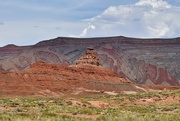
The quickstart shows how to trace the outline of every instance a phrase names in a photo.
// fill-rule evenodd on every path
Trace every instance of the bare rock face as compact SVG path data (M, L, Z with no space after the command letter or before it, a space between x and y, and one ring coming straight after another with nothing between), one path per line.
M76 61L76 65L94 65L99 66L99 59L98 54L94 51L95 50L91 48L87 48L87 50L85 54L86 55L79 56L81 57L77 60Z
M85 39L81 38L65 38L61 37L54 39L40 42L35 45L31 46L21 47L12 45L0 48L0 70L15 72L19 70L23 70L27 68L32 64L38 61L42 61L50 63L57 64L69 65L76 64L76 60L82 60L81 57L86 51L88 47L92 47L98 55L99 59L99 64L102 66L114 71L120 75L122 75L134 82L144 84L150 84L173 85L180 85L180 38L168 39L142 39L130 38L119 36L121 37L96 38L89 38ZM93 61L96 65L98 62Z
M143 90L138 89L135 84L132 83L128 80L124 78L119 76L119 75L112 71L100 66L90 65L76 65L66 66L58 64L50 64L43 62L38 62L36 63L31 65L30 68L21 71L13 72L3 72L5 71L0 72L0 95L3 96L13 96L11 95L18 96L31 96L29 95L36 96L63 96L65 92L66 93L73 94L77 91L76 90L82 89L81 92L86 92L86 90L90 91L94 91L101 93L101 91L111 91L119 93L123 91L134 91L138 92Z

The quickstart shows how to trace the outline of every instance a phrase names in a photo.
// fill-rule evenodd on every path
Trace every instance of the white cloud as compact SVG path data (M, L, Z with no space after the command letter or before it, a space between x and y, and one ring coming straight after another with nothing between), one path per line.
M134 5L145 6L147 5L148 6L152 6L153 8L157 8L161 7L165 8L169 8L172 6L170 5L166 2L162 0L141 0Z
M92 30L95 30L96 28L97 27L89 23L87 29L86 27L78 37L83 37L87 36L88 32Z
M180 17L180 7L174 6L173 6L162 0L140 0L140 1L132 5L128 5L112 6L108 8L101 14L97 16L87 20L85 20L93 25L97 28L90 31L82 31L82 35L84 35L87 37L111 36L118 36L120 35L134 37L142 37L146 38L161 37L175 37L180 36L180 21L179 23ZM88 28L87 28L83 30L89 30Z
M133 4L129 4L138 0L133 0L129 1L125 0L116 0L112 1L108 0L89 0L91 1L79 0L66 1L60 0L50 0L52 1L44 0L42 4L42 0L23 1L25 0L16 0L16 2L8 1L4 1L0 2L0 7L1 9L0 14L1 18L0 23L0 46L3 46L7 44L11 44L24 45L37 43L39 41L46 39L46 40L60 36L64 36L77 35L73 37L86 37L113 36L117 36L124 35L122 36L141 37L175 37L180 36L180 7L177 5L180 5L180 0L165 0L172 4L171 5L163 0L141 0L138 2ZM84 21L80 20L85 18L91 18ZM98 15L102 10L104 10L103 14ZM121 4L120 6L111 6L109 5L116 5ZM110 6L109 8L106 6ZM92 16L96 16L92 18Z

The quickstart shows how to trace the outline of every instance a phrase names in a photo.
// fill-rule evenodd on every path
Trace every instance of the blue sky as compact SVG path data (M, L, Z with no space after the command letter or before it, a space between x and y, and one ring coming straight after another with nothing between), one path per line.
M34 44L40 41L58 37L58 36L77 37L84 37L119 36L139 37L144 38L155 38L166 37L171 38L180 36L180 0L12 0L0 0L0 46L4 46L8 44L25 45L29 45Z

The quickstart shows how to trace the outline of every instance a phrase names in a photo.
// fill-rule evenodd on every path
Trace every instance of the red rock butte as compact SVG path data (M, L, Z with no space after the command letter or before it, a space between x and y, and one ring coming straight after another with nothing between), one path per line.
M81 57L77 60L76 61L76 65L94 65L99 66L99 59L98 55L94 50L93 48L87 48L87 50L85 54L86 55L79 56Z
M75 61L79 59L78 63L92 63L92 61L95 65L99 65L97 60L99 57L99 64L104 67L114 71L119 75L122 75L127 78L133 82L140 84L147 84L175 86L180 86L180 48L180 38L166 38L168 39L160 38L149 39L131 38L120 36L118 37L112 37L90 38L75 38L59 37L54 39L42 41L34 45L28 46L24 46L8 45L4 47L0 47L0 70L4 71L13 72L26 69L30 67L30 65L39 61L43 61L48 63L55 64L70 65L75 64ZM98 54L98 58L94 59L86 57L86 62L81 56L85 54L88 47L92 47Z
M124 91L134 91L138 92L143 90L137 88L135 84L131 83L130 81L125 78L121 77L116 73L112 71L101 66L99 66L88 64L65 66L58 64L51 64L40 61L35 63L30 66L30 68L21 71L13 72L0 72L0 96L56 96L58 97L68 95L74 96L84 94L86 97L87 95L95 92L101 94L102 94L102 90L104 92L108 91L109 92L113 92L120 93Z

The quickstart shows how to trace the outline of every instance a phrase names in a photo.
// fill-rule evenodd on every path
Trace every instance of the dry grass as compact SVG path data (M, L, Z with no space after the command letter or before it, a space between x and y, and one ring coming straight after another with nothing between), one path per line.
M0 98L0 120L3 121L62 121L154 121L176 121L180 120L179 114L180 110L180 90L172 90L174 91L150 92L146 93L128 94L124 94L113 96L111 95L95 96L80 98L75 98L71 99L67 98L62 99L60 98Z

